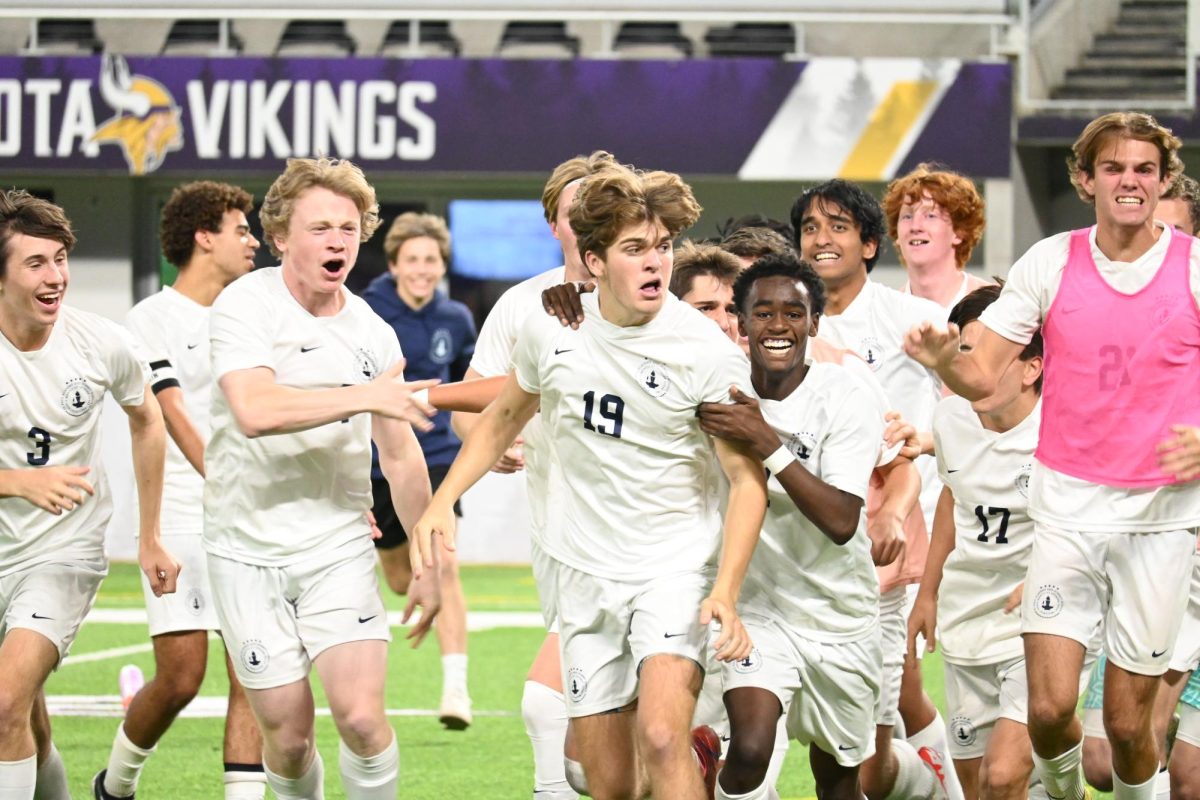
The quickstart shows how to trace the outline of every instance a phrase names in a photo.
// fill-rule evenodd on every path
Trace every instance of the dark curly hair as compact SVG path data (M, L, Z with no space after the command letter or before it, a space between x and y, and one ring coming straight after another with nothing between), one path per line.
M863 245L873 241L876 245L875 255L865 261L867 272L871 271L879 257L887 231L882 208L877 200L859 185L842 179L832 179L805 190L795 201L790 212L791 223L795 230L794 244L799 251L802 232L802 222L815 202L819 203L824 213L826 204L834 204L847 212L859 228L860 239Z
M249 215L253 207L253 196L240 188L232 185L210 181L198 181L178 186L163 207L160 225L160 238L163 254L169 262L178 268L184 268L194 255L196 231L219 232L225 212L238 209Z
M774 277L783 277L805 284L810 300L809 314L813 319L819 316L825 311L826 295L823 283L813 268L806 262L789 253L778 253L762 257L750 267L742 272L734 284L734 302L740 313L744 314L750 311L746 306L752 285L759 280Z

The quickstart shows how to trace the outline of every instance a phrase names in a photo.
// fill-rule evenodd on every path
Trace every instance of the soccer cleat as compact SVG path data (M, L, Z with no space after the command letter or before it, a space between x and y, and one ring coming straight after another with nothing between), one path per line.
M120 670L118 683L123 708L127 710L133 698L145 684L144 676L140 668L132 664L127 664Z
M938 752L930 747L922 747L917 751L920 758L933 773L937 780L937 787L938 791L937 796L938 800L950 797L946 785L945 771L946 766Z
M706 792L705 797L709 800L713 800L715 795L718 767L721 754L721 741L713 728L707 725L702 725L692 729L692 748L700 767Z
M466 729L473 721L470 696L461 692L449 692L443 694L439 712L439 720L447 729L457 731Z
M107 770L105 769L97 773L94 777L92 785L94 800L134 800L135 795L119 798L109 794L104 788L104 781Z

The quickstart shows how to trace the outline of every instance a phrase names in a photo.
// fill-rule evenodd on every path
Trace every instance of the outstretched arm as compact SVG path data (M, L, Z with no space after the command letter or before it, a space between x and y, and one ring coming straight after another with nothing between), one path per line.
M132 443L132 457L139 505L139 561L155 596L175 592L180 565L162 545L160 530L160 517L165 461L165 428L160 409L151 389L147 385L141 405L121 406L128 416Z
M973 348L968 351L960 350L960 331L956 325L950 324L945 328L939 328L927 321L913 327L906 335L903 344L905 352L924 366L934 369L947 387L972 402L994 394L998 378L1011 363L1019 357L1024 345L1011 341L985 326Z

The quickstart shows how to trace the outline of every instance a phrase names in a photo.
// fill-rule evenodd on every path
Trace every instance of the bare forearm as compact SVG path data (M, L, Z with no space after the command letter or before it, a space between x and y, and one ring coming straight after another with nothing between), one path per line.
M272 382L259 385L245 391L244 396L237 401L230 400L234 415L243 434L251 438L297 432L340 421L356 414L372 411L371 384L325 389L304 390L279 385Z
M775 476L800 511L825 535L838 546L843 545L852 538L857 529L862 506L862 500L821 480L800 465L798 461L794 461Z
M152 410L148 409L130 416L130 428L133 466L138 495L140 544L158 543L160 535L160 517L165 459L165 427L156 407ZM145 403L154 403L152 396L148 394Z
M204 460L205 440L196 428L186 410L182 392L178 387L165 389L157 394L167 432L192 467L204 478Z
M461 381L456 383L441 384L430 389L429 394L430 403L440 410L447 410L455 412L481 412L497 397L506 379L505 375L491 378Z
M945 563L955 546L954 501L950 490L944 487L937 506L924 573L922 579L920 592L936 599L940 589Z
M390 488L393 505L403 528L407 531L412 531L431 500L432 493L427 468L418 448L415 458L411 455L401 458L385 460L381 455L380 466Z
M959 352L950 362L937 365L936 371L943 382L952 392L972 401L979 400L989 396L995 391L995 379L987 373L971 354Z
M880 503L875 514L902 521L907 518L919 499L921 487L921 477L914 464L907 459L898 458L880 470L882 481L880 492Z
M723 530L721 556L717 576L714 583L713 593L726 597L732 602L736 603L750 561L758 541L766 508L766 497L765 484L748 479L731 483Z

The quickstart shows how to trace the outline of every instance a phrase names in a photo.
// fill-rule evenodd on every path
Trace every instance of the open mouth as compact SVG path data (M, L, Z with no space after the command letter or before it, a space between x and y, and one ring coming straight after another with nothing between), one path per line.
M794 341L777 338L766 338L761 340L761 345L764 350L770 353L781 355L789 353L795 345Z
M1127 196L1117 197L1116 202L1121 205L1138 206L1142 205L1144 201L1140 198Z
M51 308L56 307L61 300L62 296L62 292L55 292L51 293L46 293L35 295L37 302L47 308Z
M825 262L838 260L840 258L840 254L834 252L824 251L816 254L813 259L814 262L819 264Z
M662 292L663 286L661 279L655 279L645 283L639 287L639 292L643 297L650 298L656 298L660 296Z
M909 246L922 246L928 244L930 240L920 239L911 239L907 242Z
M344 259L331 259L322 263L322 267L327 274L331 276L337 276L342 270L345 265Z

